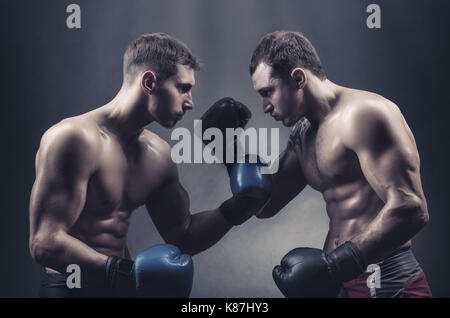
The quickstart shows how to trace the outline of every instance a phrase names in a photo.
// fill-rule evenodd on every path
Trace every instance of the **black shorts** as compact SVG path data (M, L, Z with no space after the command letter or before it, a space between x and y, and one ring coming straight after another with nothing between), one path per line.
M41 282L41 283L38 295L39 298L123 298L136 297L131 291L114 291L106 287L102 284L82 284L81 288L68 288L66 282L66 276L58 273L48 273L46 272Z

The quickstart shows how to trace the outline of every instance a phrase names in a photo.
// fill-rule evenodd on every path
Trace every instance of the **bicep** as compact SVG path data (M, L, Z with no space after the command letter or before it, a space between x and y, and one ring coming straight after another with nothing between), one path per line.
M32 228L36 231L44 226L50 231L55 231L60 229L67 230L77 219L81 211L85 201L85 195L88 182L79 177L75 180L58 176L41 175L36 178L32 191L30 201L30 215Z
M43 143L37 155L36 162L36 179L33 185L30 200L30 221L31 237L40 231L49 233L61 230L66 231L70 226L74 224L84 206L88 181L90 174L93 160L89 155L89 150L85 147L77 147L81 144L73 138L64 138L64 136L56 140L47 141Z
M273 187L273 192L269 201L258 216L258 218L267 218L276 214L288 203L306 187L306 181L300 163L293 148L288 148L279 156L279 168L277 172L272 175Z
M416 160L406 151L401 148L405 146L393 144L385 149L381 154L377 154L369 149L359 151L358 154L362 171L366 179L372 188L383 201L387 202L390 194L403 192L403 195L412 194L416 192L419 179L418 165Z
M353 133L356 138L350 144L350 148L357 154L363 174L372 188L385 203L392 197L407 199L409 197L417 196L421 197L422 191L420 183L420 165L418 152L412 134L407 128L402 117L398 114L394 113L389 116L389 114L375 111L371 114L371 118L360 118L359 122L361 123Z

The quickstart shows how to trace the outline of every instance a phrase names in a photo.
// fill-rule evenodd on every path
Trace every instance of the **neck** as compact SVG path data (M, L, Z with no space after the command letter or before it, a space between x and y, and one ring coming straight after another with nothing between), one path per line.
M123 140L127 140L137 138L148 124L150 124L153 120L149 114L146 100L148 97L142 94L138 85L128 85L124 84L114 98L108 103L99 109L99 118L101 123L110 131Z
M318 127L325 119L334 107L339 96L341 88L337 85L327 79L323 81L317 78L313 77L308 83L305 92L305 102L307 106L307 114L305 117L310 121L312 125Z

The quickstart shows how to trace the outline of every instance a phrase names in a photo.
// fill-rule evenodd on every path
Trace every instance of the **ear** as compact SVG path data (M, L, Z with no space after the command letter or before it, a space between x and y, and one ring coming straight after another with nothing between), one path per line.
M154 92L156 85L156 76L154 72L150 70L148 70L144 72L141 77L141 87L146 93L151 94Z
M297 67L292 70L290 75L295 84L297 89L303 89L305 86L307 82L307 79L305 71L302 69Z

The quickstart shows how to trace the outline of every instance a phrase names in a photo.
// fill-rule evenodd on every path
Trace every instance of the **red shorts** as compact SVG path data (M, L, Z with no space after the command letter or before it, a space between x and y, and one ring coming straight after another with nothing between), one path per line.
M428 298L432 297L432 294L424 273L423 271L422 273L416 276L411 277L406 283L404 288L398 290L399 292L395 297L408 298ZM365 272L357 278L351 281L344 283L344 287L338 297L341 298L372 298L370 289L367 285L367 279L372 273Z
M338 298L426 298L433 297L424 273L418 264L410 249L405 249L395 253L382 262L378 263L377 267L379 271L378 275L379 285L373 284L373 272L365 272L355 279L344 283ZM371 279L367 279L372 275Z

